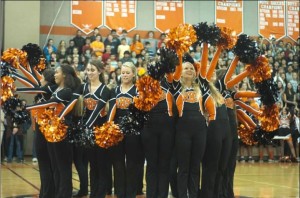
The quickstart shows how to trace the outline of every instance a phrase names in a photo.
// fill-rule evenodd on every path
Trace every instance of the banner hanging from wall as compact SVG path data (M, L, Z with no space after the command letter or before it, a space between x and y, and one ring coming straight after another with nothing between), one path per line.
M71 24L78 28L79 29L86 34L88 34L92 32L95 27L99 27L103 25L103 18L102 16L103 4L102 0L100 1L85 1L79 0L81 1L76 1L72 0L71 3Z
M136 0L121 0L123 1L115 0L106 0L105 3L105 26L110 29L116 29L118 33L121 33L123 29L127 30L128 32L136 28Z
M263 1L258 1L258 16L259 34L265 38L269 40L271 40L271 38L275 38L277 41L285 36L285 1L283 0L272 0L274 1L265 0Z
M166 32L166 31L179 25L179 24L183 24L185 22L184 7L184 0L157 0L154 2L154 6L155 28L161 32Z
M299 37L299 8L300 4L298 0L287 0L286 3L286 9L287 15L286 19L287 23L287 36L289 37L296 42Z
M215 3L215 22L217 26L222 27L228 27L234 30L235 30L237 35L243 33L243 0L238 0L234 1L230 0L216 0Z

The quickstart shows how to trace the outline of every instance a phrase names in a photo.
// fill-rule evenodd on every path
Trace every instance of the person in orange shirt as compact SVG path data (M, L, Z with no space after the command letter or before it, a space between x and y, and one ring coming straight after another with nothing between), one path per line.
M103 44L101 35L98 34L96 37L96 40L91 43L90 46L93 50L93 53L94 51L97 57L102 56L102 55L104 51L104 44Z
M144 48L144 46L142 42L141 41L140 36L139 34L135 34L133 38L132 44L130 46L130 50L136 52L137 55L141 53L141 52Z

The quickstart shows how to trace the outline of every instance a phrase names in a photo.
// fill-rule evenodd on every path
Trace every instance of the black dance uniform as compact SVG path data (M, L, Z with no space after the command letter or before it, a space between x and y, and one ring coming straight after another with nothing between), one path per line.
M118 198L134 198L136 197L139 178L139 174L143 165L143 155L141 137L140 135L134 135L130 136L126 136L118 145L109 148L109 153L113 166L114 170L115 186L115 193ZM128 109L129 105L133 103L133 97L138 95L136 87L133 85L128 91L123 93L121 89L121 86L117 86L113 92L112 91L112 96L109 102L109 121L114 121L118 125L121 121L122 117L128 114Z
M201 192L201 196L207 198L213 198L218 197L219 190L222 183L222 176L226 169L229 156L231 148L231 140L229 120L228 119L226 106L224 105L217 106L212 97L208 87L208 81L200 76L200 87L203 94L203 102L209 115L209 123L207 133L206 146L204 155L203 159L202 168L203 173L202 175ZM205 104L211 101L211 105Z
M225 100L225 104L227 108L227 112L229 121L231 136L230 135L231 141L231 149L228 161L227 167L225 171L223 176L223 180L221 189L219 189L220 193L219 192L219 197L228 197L233 198L234 196L233 186L235 167L236 169L236 159L238 151L239 145L239 141L237 131L237 120L235 106L233 99L231 96L231 91L227 90L226 89L224 81L225 75L222 79L217 81L216 86L224 98Z
M35 127L36 139L35 143L36 151L36 153L38 161L39 171L41 184L39 198L51 198L55 197L54 178L53 167L51 167L51 163L50 158L48 147L49 147L51 143L47 142L47 141L44 136L41 132L39 128L39 126L36 122ZM19 92L26 93L38 93L38 94L35 98L35 102L38 103L44 102L50 99L50 98L52 94L57 87L52 87L54 90L53 89L52 91L50 86L45 86L40 89L32 88L17 88L18 93Z
M79 195L87 195L88 187L88 172L87 161L84 161L86 158L85 154L87 154L87 159L90 163L90 181L91 189L90 198L103 198L106 196L107 180L107 164L106 166L107 158L107 153L106 149L97 146L93 146L95 147L84 149L86 148L76 148L78 156L74 156L74 163L77 168L80 180L80 188ZM80 86L73 94L69 107L74 106L74 105L81 94L83 96L84 108L84 112L83 119L86 126L90 128L97 126L101 126L106 120L106 115L105 106L110 97L110 93L109 89L105 85L101 83L97 89L93 92L91 92L89 83L85 83ZM65 110L68 111L68 106Z
M62 140L63 141L48 144L49 154L50 154L51 166L53 167L54 175L55 198L64 198L72 196L72 146L66 139ZM36 109L41 108L41 109L45 108L49 108L53 109L55 114L59 115L64 107L66 106L71 98L72 94L72 90L69 88L57 88L53 93L51 97L48 101L33 105L30 105L26 107L27 110ZM71 116L67 114L64 118L67 125L71 120ZM58 86L55 85L55 87L50 87L51 90Z
M172 109L173 101L173 97L171 91L169 87L171 86L164 78L161 82L162 95L159 102L149 113L149 120L145 125L142 135L141 133L142 138L143 146L147 162L146 177L147 188L147 192L146 196L150 198L163 198L168 197L169 183L169 175L170 161L173 149L174 143L174 134L175 136L174 122Z
M179 115L178 120L176 124L176 130L175 145L177 154L178 164L177 186L178 188L178 197L183 198L188 197L197 197L199 187L200 167L200 163L202 160L205 148L206 139L207 133L207 128L206 124L205 119L202 113L202 97L197 98L197 94L194 88L187 88L184 92L182 89L182 84L178 81L173 81L175 92L174 96Z

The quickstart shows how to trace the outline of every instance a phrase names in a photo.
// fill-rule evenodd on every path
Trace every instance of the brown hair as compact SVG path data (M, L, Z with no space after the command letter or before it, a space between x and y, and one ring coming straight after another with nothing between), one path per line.
M101 72L99 76L99 79L101 83L102 83L106 82L104 80L104 76L102 71L103 71L105 67L104 66L103 62L99 60L92 60L91 59L90 64L96 67L99 72Z

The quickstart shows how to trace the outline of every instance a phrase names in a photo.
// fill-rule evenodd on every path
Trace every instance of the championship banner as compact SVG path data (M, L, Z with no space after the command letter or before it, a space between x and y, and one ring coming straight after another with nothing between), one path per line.
M230 0L216 0L215 3L215 17L216 25L220 27L228 27L235 31L237 35L243 33L243 0L238 0L234 1Z
M78 28L79 29L86 34L88 34L92 32L95 27L99 27L103 25L103 19L102 15L103 5L102 0L96 1L87 1L83 0L77 1L72 0L71 3L71 24Z
M119 34L124 28L128 32L132 30L136 27L136 0L114 0L116 1L110 0L106 0L105 3L105 26L109 28L110 29L116 29Z
M263 36L265 38L269 40L271 40L271 38L275 38L277 41L285 36L285 1L283 0L274 0L272 1L266 0L262 1L258 1L258 14L259 34Z
M156 0L154 3L154 7L155 11L154 15L155 19L155 28L161 32L165 32L171 28L173 28L179 25L184 23L184 0Z
M298 37L299 37L299 7L300 5L298 0L288 0L286 1L287 21L287 36L289 37L296 42Z

